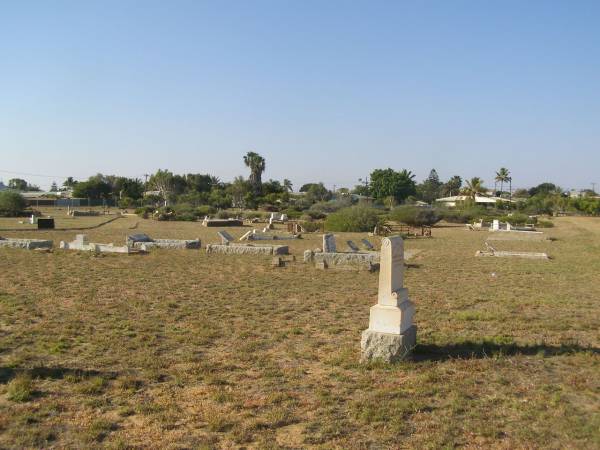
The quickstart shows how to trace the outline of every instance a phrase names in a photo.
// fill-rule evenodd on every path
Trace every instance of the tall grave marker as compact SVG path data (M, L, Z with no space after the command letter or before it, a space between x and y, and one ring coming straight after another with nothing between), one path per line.
M361 361L382 360L386 362L393 362L403 359L409 354L416 344L416 326L412 323L415 310L414 304L409 300L407 289L403 287L404 277L404 245L401 236L383 238L381 245L378 302L370 308L369 328L363 331L361 341Z

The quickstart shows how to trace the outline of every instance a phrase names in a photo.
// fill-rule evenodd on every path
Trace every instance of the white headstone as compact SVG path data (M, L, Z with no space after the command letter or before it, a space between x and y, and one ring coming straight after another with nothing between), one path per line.
M363 332L361 340L361 361L380 359L390 362L404 358L416 344L416 328L413 324L413 318L415 311L414 304L408 299L408 291L403 287L404 265L404 249L402 237L397 237L384 238L381 245L378 302L370 308L369 328Z
M335 253L336 251L336 246L335 237L333 234L327 233L323 235L323 252L328 253Z
M404 245L402 237L396 236L397 237L383 238L380 253L380 267L378 297L378 304L383 305L397 305L400 294L406 291L403 287L404 277Z
M492 223L492 230L500 230L500 223L498 219L494 219Z

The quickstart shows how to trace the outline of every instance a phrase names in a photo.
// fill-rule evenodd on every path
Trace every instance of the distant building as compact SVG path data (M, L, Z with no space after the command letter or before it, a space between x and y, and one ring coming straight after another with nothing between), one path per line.
M515 203L515 201L504 198L491 196L491 197L477 195L475 198L475 204L483 206L491 206L495 205L498 201L508 203ZM463 202L472 198L466 195L459 195L455 196L440 198L435 200L436 203L444 205L448 207L455 207L458 202Z

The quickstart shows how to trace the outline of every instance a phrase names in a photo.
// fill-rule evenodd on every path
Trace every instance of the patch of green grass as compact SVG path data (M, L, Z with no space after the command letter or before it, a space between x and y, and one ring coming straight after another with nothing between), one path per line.
M34 391L34 386L33 381L29 375L25 374L19 374L8 383L7 390L7 398L12 401L17 402L27 402L32 399Z

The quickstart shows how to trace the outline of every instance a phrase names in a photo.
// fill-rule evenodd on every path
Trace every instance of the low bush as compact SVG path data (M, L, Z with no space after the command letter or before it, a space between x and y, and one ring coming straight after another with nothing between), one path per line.
M402 206L394 209L389 216L391 220L413 226L433 225L442 219L435 210L431 208L412 206Z
M208 205L200 205L202 206L197 206L194 211L196 216L199 218L203 218L206 216L214 214L216 212L216 208L212 206Z
M323 216L338 211L343 208L346 208L352 206L351 198L347 197L328 201L317 202L310 207L308 213L317 213Z
M151 215L152 215L155 209L155 208L148 206L143 206L135 209L135 214L145 219L146 219Z
M25 374L19 374L13 379L8 383L7 390L7 398L12 401L19 402L25 402L29 401L32 397L33 393L33 384L32 380L30 376Z
M328 231L347 232L363 232L372 231L381 221L380 214L376 209L366 206L352 206L354 207L344 208L336 212L331 214L326 218L325 227Z
M530 223L535 222L535 219L530 218L528 215L520 213L512 213L514 214L504 216L497 218L502 222L508 222L513 225L524 225Z
M438 210L438 215L444 220L451 223L470 223L474 221L482 218L487 219L489 218L489 212L484 208L476 207L465 209L446 209Z
M281 210L282 213L287 215L289 219L298 219L303 215L302 211L296 210L298 209L289 208L282 211Z
M234 218L237 214L231 211L223 210L219 210L215 215L216 218L221 219L227 219Z
M550 221L546 220L538 220L536 226L542 228L550 228L554 227L554 223Z
M301 227L303 228L305 232L316 232L321 231L322 227L322 222L304 221L300 223Z

